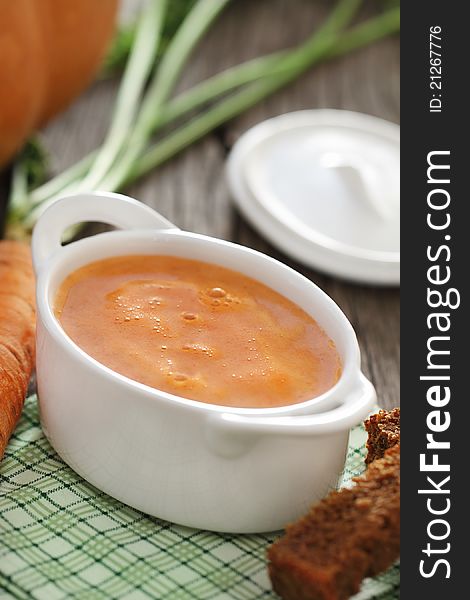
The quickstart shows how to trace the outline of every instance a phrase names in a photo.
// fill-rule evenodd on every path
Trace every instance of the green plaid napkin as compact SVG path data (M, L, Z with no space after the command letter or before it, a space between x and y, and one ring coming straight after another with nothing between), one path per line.
M39 423L36 396L31 396L26 402L22 418L10 443L0 468L0 600L15 598L34 598L39 600L80 599L87 600L110 599L142 600L150 598L165 600L247 600L277 598L271 590L266 568L265 548L276 538L276 534L248 535L219 534L182 527L150 517L115 500L84 481L62 461L43 436ZM399 571L397 566L377 578L366 581L355 600L377 599L390 600L399 598ZM364 469L363 457L364 431L358 427L352 432L345 474L345 483Z

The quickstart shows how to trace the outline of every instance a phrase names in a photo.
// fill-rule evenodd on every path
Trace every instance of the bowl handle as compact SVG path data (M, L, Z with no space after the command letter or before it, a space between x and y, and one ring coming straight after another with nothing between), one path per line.
M32 250L34 266L36 273L46 261L60 249L63 232L69 227L85 221L96 221L112 225L120 229L177 229L174 225L154 210L138 201L123 195L109 192L89 192L66 196L50 205L40 217L34 229L32 239Z
M263 436L300 437L319 436L338 433L342 431L347 431L366 418L376 403L376 392L371 382L360 372L356 386L343 400L339 406L327 411L307 415L277 416L268 417L247 415L232 413L216 413L211 415L208 420L207 437L210 448L218 454L227 457L234 457L243 454Z

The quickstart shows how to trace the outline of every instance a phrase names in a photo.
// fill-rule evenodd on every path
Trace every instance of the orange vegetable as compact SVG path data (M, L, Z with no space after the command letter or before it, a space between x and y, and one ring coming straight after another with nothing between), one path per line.
M2 458L5 448L20 416L30 377L34 367L35 353L35 326L34 277L29 246L11 241L0 241L0 435L0 459Z
M113 31L117 4L117 0L0 0L0 165L4 164L22 145L31 132L68 105L75 96L89 83L101 61Z

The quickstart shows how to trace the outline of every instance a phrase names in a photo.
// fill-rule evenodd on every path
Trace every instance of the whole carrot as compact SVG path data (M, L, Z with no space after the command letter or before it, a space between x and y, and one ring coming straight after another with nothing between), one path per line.
M11 241L0 241L0 461L3 456L5 448L20 416L30 377L34 367L35 355L35 310L34 291L35 285L30 250L27 245Z

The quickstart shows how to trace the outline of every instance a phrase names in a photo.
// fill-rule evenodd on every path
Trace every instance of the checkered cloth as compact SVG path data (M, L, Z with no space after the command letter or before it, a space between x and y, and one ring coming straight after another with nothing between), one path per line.
M266 548L276 538L276 534L248 535L219 534L186 528L156 519L124 505L96 489L81 478L60 459L43 435L39 423L36 396L31 396L26 402L22 418L10 443L0 468L0 600L12 598L34 598L40 600L76 599L81 600L117 599L138 600L153 598L164 600L247 600L277 598L271 590L266 567ZM390 600L399 598L399 571L397 565L379 577L366 581L355 600L377 599ZM364 430L357 428L352 432L345 474L345 483L364 469Z

